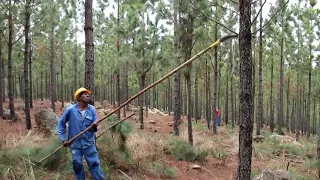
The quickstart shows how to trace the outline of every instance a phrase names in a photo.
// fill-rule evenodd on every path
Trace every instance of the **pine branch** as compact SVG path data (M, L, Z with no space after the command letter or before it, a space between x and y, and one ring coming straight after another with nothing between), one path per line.
M195 9L208 19L216 23L225 28L231 32L237 35L239 34L237 33L224 25L223 24L219 22L214 20L208 16L206 15L200 10L196 7L192 0L189 1L192 3L194 9Z
M233 0L229 0L232 2L238 5L239 4L235 1Z
M2 3L1 7L7 9L9 12L10 10L10 8L6 5L5 5L3 1L1 1ZM23 24L23 22L21 21L11 13L11 16L21 24Z
M254 34L261 30L263 31L266 29L264 27L268 25L271 21L271 19L272 21L274 17L286 6L289 1L290 0L287 0L283 6L276 11L276 13L274 13L270 19L260 28L253 33Z
M215 3L214 4L214 5L220 7L225 10L228 10L236 14L237 15L238 15L240 14L236 11L225 7L221 5L220 6L217 2Z
M264 5L265 5L266 1L267 0L265 0L263 4L261 6L257 14L251 23L251 27L253 24L257 19L257 18L261 12Z
M25 34L21 34L17 40L12 43L12 45L13 45L21 39L24 35Z

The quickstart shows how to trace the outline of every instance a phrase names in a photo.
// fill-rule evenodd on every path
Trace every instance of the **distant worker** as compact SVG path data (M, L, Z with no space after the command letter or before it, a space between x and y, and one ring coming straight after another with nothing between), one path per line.
M216 127L220 126L220 109L219 111L218 107L216 107Z
M84 88L80 88L74 93L74 99L78 102L68 107L67 107L59 121L57 126L57 130L59 137L62 142L64 147L70 146L72 155L72 162L74 174L77 180L85 180L85 174L83 164L83 155L86 160L91 174L94 180L105 180L107 179L103 173L97 151L95 143L95 132L97 132L97 115L95 107L89 104L91 100L90 95L91 91ZM93 127L69 144L68 140L71 139L87 128L92 125ZM68 139L66 137L66 123L69 122L68 129Z

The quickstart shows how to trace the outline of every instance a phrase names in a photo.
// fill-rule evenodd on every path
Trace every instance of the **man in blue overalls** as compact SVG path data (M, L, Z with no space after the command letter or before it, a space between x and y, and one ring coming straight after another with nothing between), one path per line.
M60 139L63 143L64 147L70 146L72 154L72 162L74 174L77 180L85 180L85 175L82 158L84 156L86 160L89 167L90 172L94 180L104 180L106 179L101 168L97 150L95 144L95 132L97 132L97 115L95 107L89 104L91 99L89 95L91 91L84 88L80 88L75 92L74 97L78 103L72 105L67 108L64 112L58 123L57 130ZM93 124L92 128L69 144L68 140L74 137L78 134L83 131ZM68 139L66 137L66 125L67 121L69 123L68 128Z

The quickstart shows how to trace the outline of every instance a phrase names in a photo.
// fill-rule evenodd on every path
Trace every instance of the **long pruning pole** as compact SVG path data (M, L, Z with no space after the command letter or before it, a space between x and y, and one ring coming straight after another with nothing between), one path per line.
M95 138L97 139L103 135L103 134L107 132L107 130L111 129L112 127L116 127L114 126L128 119L134 115L136 114L134 113L126 117L120 121L116 123L116 124L111 126L100 134L101 135L99 135Z
M98 119L97 124L104 120L113 114L118 111L132 101L145 92L163 81L174 74L175 73L195 60L197 59L211 49L216 47L221 43L229 39L239 37L236 35L228 35L230 36L225 36L219 39L215 42L201 51L197 54L188 60L183 63L179 66L158 80L148 86L142 90L122 104L105 116L99 120ZM68 143L69 144L77 138L92 128L93 126L91 125L83 131L69 140ZM50 154L38 162L40 163L44 160L49 157L53 154L59 150L64 146L62 145Z

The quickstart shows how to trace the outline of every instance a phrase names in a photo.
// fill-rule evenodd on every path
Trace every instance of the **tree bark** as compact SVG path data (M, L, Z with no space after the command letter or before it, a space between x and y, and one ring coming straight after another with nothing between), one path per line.
M29 131L31 129L31 125L30 108L30 102L29 91L30 93L29 86L29 73L28 75L29 69L28 70L29 64L29 63L30 47L29 49L30 43L29 33L30 27L30 6L31 0L27 0L25 7L25 15L24 34L25 39L24 52L24 94L25 110L24 108L26 119L26 127Z
M273 97L273 73L274 63L273 65L274 61L273 59L274 55L274 49L272 49L271 67L271 78L270 82L271 80L270 95L270 129L272 133L274 129L274 112Z
M210 128L211 112L211 101L210 84L210 71L207 60L206 58L206 75L205 79L206 78L205 82L206 96L205 95L206 101L206 114L207 126L209 130Z
M30 108L33 108L33 89L32 85L33 87L32 74L32 55L33 51L30 45L29 46L29 61L28 59L29 63L29 83L30 91L29 89L30 95L29 101L30 105ZM31 45L31 38L29 38L30 42Z
M259 77L259 81L258 98L258 102L256 124L256 135L260 135L260 131L262 123L263 113L262 109L263 104L262 91L262 47L263 49L262 44L262 11L261 9L260 16L260 22L259 41ZM262 9L262 0L260 0L261 7Z
M84 29L85 33L85 79L84 77L85 84L85 88L91 90L92 93L91 96L92 101L95 101L94 88L94 51L93 36L93 32L92 13L92 1L94 0L85 0L85 25Z
M196 73L195 82L194 81L195 85L195 99L194 101L195 105L194 112L196 123L201 117L199 110L200 110L199 105L199 91L198 82L199 72ZM201 105L200 106L201 108Z
M9 104L10 114L10 118L12 118L15 116L14 103L14 89L13 84L14 82L12 68L12 55L13 37L13 27L11 9L11 0L9 0L9 8L8 25L9 29L8 48L8 66L7 64L8 70L8 90Z
M288 133L290 131L289 126L289 109L290 101L289 97L290 91L290 76L288 77L287 88L287 99L286 97L287 101L286 116L286 127Z
M139 101L139 107L140 107L139 111L139 115L140 129L144 129L143 113L144 98L145 98L144 94L142 94L142 95L138 97ZM140 91L144 89L145 86L145 82L146 74L144 73L140 75L139 81Z
M173 133L175 136L179 136L179 126L181 122L181 110L180 91L180 72L176 72L174 75L174 91L173 102L174 118ZM175 60L177 65L180 64L179 49L178 27L178 20L177 16L178 4L176 0L174 0L174 44L175 56L176 56Z
M253 125L252 121L253 119L253 115L252 111L254 107L252 103L253 98L252 93L252 57L251 50L252 52L251 43L251 12L251 0L240 0L239 3L240 19L239 38L240 60L241 65L240 78L240 110L239 114L240 116L239 123L240 127L239 134L239 150L238 171L237 180L250 180L251 170L252 146L252 141Z
M4 87L3 89L4 83L4 69L3 65L4 65L3 61L4 61L2 57L2 38L3 34L1 32L0 34L0 117L3 117L3 102L4 96L3 98L4 93L3 95Z
M61 56L60 71L61 71L60 74L61 74L60 79L60 86L61 84L60 93L60 98L61 98L60 100L62 104L62 108L64 108L64 92L63 94L64 89L63 88L64 80L63 76L64 77L63 71L64 61L64 55L62 49L61 52Z
M54 58L55 58L54 53L54 28L55 26L52 22L51 32L50 47L50 51L51 55L50 56L51 61L50 59L51 76L50 90L51 100L51 107L55 113L55 103L57 98L56 91L56 72Z
M216 108L218 105L217 101L218 101L218 68L218 48L216 47L215 46L214 51L214 83L213 104L213 123L212 130L215 135L217 133L216 126ZM215 41L218 40L218 34L217 23L215 23ZM216 10L217 12L217 8L216 6Z

